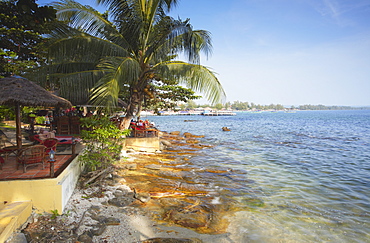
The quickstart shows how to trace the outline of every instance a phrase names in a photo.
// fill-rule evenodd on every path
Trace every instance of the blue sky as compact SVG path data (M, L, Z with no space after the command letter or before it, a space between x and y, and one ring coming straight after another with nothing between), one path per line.
M216 72L227 94L227 101L246 101L261 104L277 104L290 105L313 104L362 106L370 104L370 0L207 0L182 0L171 15L183 19L189 18L195 29L202 29L211 31L213 43L213 54L208 59L202 58L202 64L209 67ZM78 2L96 7L93 1L81 0ZM40 0L38 4L43 5L52 1Z

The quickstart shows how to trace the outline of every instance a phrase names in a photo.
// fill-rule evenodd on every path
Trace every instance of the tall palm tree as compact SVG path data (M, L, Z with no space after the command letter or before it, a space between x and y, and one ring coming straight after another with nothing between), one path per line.
M56 77L63 96L69 100L78 97L83 100L88 93L91 102L96 105L101 105L110 108L116 107L119 96L123 93L127 94L127 107L123 127L127 128L131 119L136 115L140 108L145 95L149 94L152 99L153 88L151 84L157 80L169 80L184 84L195 91L200 92L212 103L220 102L225 96L224 91L214 72L204 66L200 65L200 56L203 52L207 57L211 52L211 40L209 32L202 30L194 30L188 20L175 19L167 15L172 8L177 5L178 0L97 0L97 4L102 4L106 6L110 15L102 14L88 6L84 6L72 0L64 0L53 5L57 10L58 19L67 23L67 26L58 26L51 35L51 44L49 50L51 80ZM180 54L187 58L187 62L174 59Z

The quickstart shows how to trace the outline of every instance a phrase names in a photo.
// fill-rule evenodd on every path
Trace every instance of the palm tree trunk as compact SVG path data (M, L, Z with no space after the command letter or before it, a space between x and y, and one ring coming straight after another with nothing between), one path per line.
M120 128L121 130L128 129L131 121L134 116L138 113L138 109L140 106L141 99L140 98L141 96L139 92L136 92L132 94L132 95L127 108L126 114L122 122L121 123Z

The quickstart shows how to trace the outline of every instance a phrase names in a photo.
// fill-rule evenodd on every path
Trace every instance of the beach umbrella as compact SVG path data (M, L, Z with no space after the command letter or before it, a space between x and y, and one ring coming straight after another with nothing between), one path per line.
M16 121L16 136L17 146L19 150L22 146L21 137L21 127L20 110L20 106L41 106L56 107L69 108L73 105L67 100L63 98L57 96L51 93L35 83L25 78L18 76L12 76L0 79L0 105L7 105L15 107Z

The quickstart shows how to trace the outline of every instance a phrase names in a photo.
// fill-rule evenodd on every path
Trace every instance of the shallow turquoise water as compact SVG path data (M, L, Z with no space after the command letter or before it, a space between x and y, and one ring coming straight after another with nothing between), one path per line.
M217 145L206 149L200 155L190 158L193 166L199 167L200 173L194 173L194 177L201 183L205 183L222 195L234 198L245 205L246 210L239 213L233 218L232 225L244 242L370 242L370 111L299 111L295 113L278 112L274 113L240 113L232 117L174 116L156 117L147 117L155 122L161 131L180 131L206 136L201 143ZM203 168L213 168L228 169L229 173L217 176L201 172ZM229 127L231 132L223 132L221 128L225 126Z

